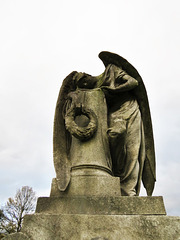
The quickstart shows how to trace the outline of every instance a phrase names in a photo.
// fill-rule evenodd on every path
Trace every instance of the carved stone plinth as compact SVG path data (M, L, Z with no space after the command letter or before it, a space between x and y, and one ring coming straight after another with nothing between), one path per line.
M160 215L151 215L147 216L143 215L108 215L64 214L37 214L32 215L27 215L24 220L24 226L21 234L10 235L8 239L15 240L27 240L25 239L34 240L102 240L179 240L180 234L180 217L171 217Z
M106 196L102 197L92 196L70 196L66 197L62 196L60 197L40 197L37 202L36 213L64 214L79 214L102 215L166 215L166 213L162 197L112 197Z

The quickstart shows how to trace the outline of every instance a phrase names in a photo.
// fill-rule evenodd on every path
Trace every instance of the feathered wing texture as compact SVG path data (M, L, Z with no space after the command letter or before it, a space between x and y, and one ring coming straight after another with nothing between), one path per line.
M154 188L155 180L156 182L155 165L155 156L154 143L152 125L148 99L145 87L142 79L138 72L127 60L120 56L116 54L109 52L104 51L99 54L99 58L104 62L105 67L110 63L120 67L124 70L131 76L135 78L138 82L138 87L137 87L132 90L137 99L139 106L141 112L144 130L145 142L145 160L142 175L142 180L148 196L151 196Z
M53 153L54 165L56 173L56 177L59 190L61 191L65 191L70 181L70 163L68 157L68 148L67 143L68 137L69 139L68 133L65 128L65 126L63 114L63 110L66 99L69 92L75 90L75 86L74 82L73 77L76 73L77 72L71 72L64 80L62 86L60 90L56 106L54 121L53 143Z

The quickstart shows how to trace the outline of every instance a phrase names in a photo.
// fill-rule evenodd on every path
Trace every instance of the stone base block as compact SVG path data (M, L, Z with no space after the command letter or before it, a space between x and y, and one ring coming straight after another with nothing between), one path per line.
M25 239L34 240L102 240L180 240L180 217L156 216L139 216L111 215L73 215L39 214L25 216L23 229L21 234L14 234L4 239L19 240L27 240Z
M120 179L117 177L113 177L109 174L106 174L102 175L73 175L71 178L70 184L69 185L65 192L60 192L57 186L57 183L55 177L52 181L50 197L71 196L117 196L121 196L120 183Z
M117 197L98 197L94 196L90 197L86 196L70 196L66 197L60 196L62 197L40 197L37 202L36 213L64 214L79 214L102 215L166 215L166 213L162 197L121 197L123 196Z

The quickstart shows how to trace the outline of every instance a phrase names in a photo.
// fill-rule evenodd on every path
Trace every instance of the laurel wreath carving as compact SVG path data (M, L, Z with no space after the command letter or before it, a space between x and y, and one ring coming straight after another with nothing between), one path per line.
M88 140L89 139L94 135L97 130L97 117L95 113L91 110L87 108L83 107L74 107L67 112L65 116L65 124L66 128L73 136L82 141ZM83 127L78 126L76 122L75 121L76 116L78 116L79 115L84 115L89 118L89 122L87 126Z

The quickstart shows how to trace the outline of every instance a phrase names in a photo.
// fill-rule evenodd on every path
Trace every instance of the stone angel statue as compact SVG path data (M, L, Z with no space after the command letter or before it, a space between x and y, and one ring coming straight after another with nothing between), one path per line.
M142 78L134 67L124 58L116 54L104 51L99 54L99 57L105 65L105 69L103 73L98 76L92 76L85 73L73 72L64 79L57 102L54 123L54 163L58 187L60 191L66 191L68 185L71 180L71 173L73 169L82 167L98 169L108 172L111 176L120 178L121 196L138 196L140 191L140 185L142 180L148 196L152 195L156 178L155 175L155 159L154 144L151 118L147 94ZM90 151L86 150L74 160L75 153L94 142ZM76 143L78 147L74 147L73 138L78 139ZM85 155L88 155L92 157L89 161ZM103 152L103 157L100 157L100 152ZM97 152L95 157L92 152Z

